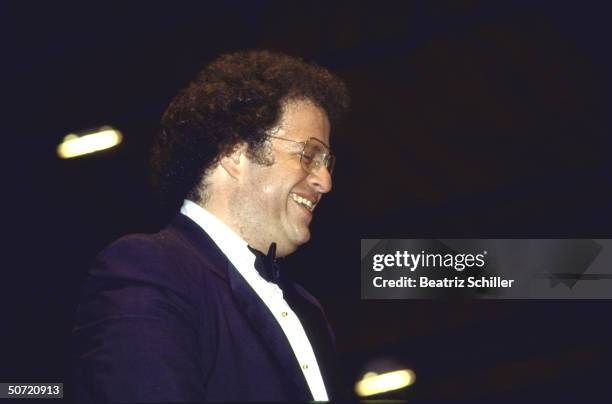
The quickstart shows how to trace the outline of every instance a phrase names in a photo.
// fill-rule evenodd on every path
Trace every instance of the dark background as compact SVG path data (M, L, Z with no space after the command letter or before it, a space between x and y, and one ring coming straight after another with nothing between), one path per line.
M386 2L164 2L128 2L111 4L0 2L2 54L3 244L0 368L0 382L63 382L70 393L70 335L78 289L92 257L111 241L126 233L156 231L171 214L158 209L148 185L147 153L162 112L176 92L190 81L201 66L221 53L245 48L266 48L296 54L334 70L348 83L354 103L345 128L332 139L338 158L333 191L317 210L311 243L286 260L286 266L323 303L337 334L338 348L351 384L370 368L371 361L390 360L416 371L416 384L391 396L421 402L449 399L516 402L531 399L580 402L610 397L610 301L361 301L359 293L359 239L364 238L455 238L460 237L601 238L612 237L611 190L610 82L612 30L605 2L509 1L446 1ZM66 133L106 124L119 128L126 138L119 148L73 160L58 160L54 149Z

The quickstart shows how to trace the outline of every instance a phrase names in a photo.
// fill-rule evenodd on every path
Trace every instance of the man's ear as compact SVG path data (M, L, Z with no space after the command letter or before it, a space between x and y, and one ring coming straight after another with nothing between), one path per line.
M241 143L236 145L230 153L221 158L220 164L227 173L232 177L236 179L240 178L246 164L247 157L246 152L248 145L245 143Z

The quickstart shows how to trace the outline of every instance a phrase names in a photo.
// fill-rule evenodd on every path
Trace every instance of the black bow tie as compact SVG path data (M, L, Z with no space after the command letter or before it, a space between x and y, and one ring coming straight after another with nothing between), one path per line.
M248 247L251 252L255 255L255 268L262 277L267 281L275 283L278 283L280 275L279 266L275 259L276 248L276 244L274 241L269 247L267 255L265 255L261 252L249 246Z

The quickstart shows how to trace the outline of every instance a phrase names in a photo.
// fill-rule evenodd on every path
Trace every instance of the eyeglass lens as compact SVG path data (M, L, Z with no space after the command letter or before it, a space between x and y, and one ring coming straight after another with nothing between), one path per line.
M311 137L305 144L301 160L305 170L312 173L316 173L322 166L326 167L330 174L332 173L335 163L335 157L330 154L326 146L322 143Z

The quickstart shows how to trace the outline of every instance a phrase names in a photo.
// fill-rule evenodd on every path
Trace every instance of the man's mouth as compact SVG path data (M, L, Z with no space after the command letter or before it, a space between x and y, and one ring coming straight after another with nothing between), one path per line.
M316 206L316 202L313 201L301 196L294 193L289 194L295 202L302 206L310 212L312 212Z

